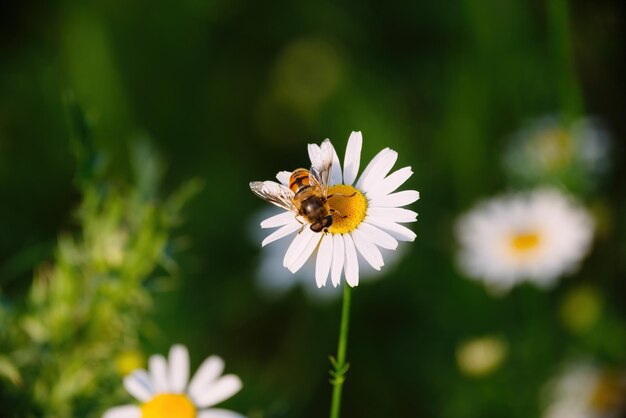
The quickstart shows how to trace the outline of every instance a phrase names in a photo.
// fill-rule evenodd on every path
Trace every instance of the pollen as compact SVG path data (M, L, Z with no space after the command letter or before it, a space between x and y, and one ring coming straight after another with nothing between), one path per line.
M330 187L328 193L329 198L328 201L333 217L333 222L328 231L333 234L343 234L351 232L358 227L365 218L367 210L367 200L361 192L352 186L346 185L336 185Z
M515 253L527 253L532 250L536 249L540 243L540 237L538 233L532 232L524 232L513 235L511 241L511 245Z
M149 401L141 405L141 418L196 418L196 409L191 401L187 396L179 394L172 394L164 393L156 396Z

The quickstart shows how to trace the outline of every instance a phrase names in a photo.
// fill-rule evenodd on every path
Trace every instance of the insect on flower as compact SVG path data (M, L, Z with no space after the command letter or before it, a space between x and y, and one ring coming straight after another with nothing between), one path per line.
M359 169L362 144L361 132L352 132L347 144L343 167L331 142L326 139L321 145L309 144L308 149L311 165L309 170L299 168L292 172L282 171L277 174L278 183L273 181L255 182L249 183L254 194L286 211L262 221L261 228L279 228L263 240L262 246L296 233L284 256L283 266L293 273L297 272L312 255L316 252L315 271L317 287L324 287L330 274L333 286L338 287L343 270L347 282L351 287L359 284L359 254L374 270L380 270L384 264L384 259L379 247L388 250L397 250L398 241L414 241L415 233L401 224L416 221L417 213L401 207L419 200L419 193L414 190L395 191L413 174L411 167L404 167L389 174L398 157L398 153L388 148L381 150L370 162L357 180Z
M303 168L299 168L293 171L289 180L289 187L273 182L263 182L257 181L249 183L251 190L258 196L267 201L292 212L310 224L310 229L315 232L327 231L332 224L334 216L343 216L338 211L330 207L329 200L333 195L328 195L330 173L332 169L334 150L329 140L325 140L321 145L321 164L319 168L313 167L309 170Z

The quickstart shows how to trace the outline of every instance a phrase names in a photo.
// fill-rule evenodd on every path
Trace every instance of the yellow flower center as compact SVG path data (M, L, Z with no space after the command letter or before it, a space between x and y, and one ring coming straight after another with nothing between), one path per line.
M149 402L145 403L141 406L141 418L196 418L196 408L188 397L181 394L166 394L160 394L152 398Z
M600 377L596 387L590 399L590 404L593 409L602 412L614 411L623 402L624 396L624 391L621 377L610 373Z
M328 231L333 234L341 234L348 233L356 229L366 216L367 208L367 200L361 192L352 186L340 184L329 187L328 195L331 197L327 200L333 212L333 222Z
M567 165L572 157L572 143L567 131L561 128L554 128L545 132L537 139L541 160L548 169L558 169Z
M512 237L511 242L512 247L515 253L527 253L534 249L538 246L540 242L540 237L538 233L533 232L517 233Z

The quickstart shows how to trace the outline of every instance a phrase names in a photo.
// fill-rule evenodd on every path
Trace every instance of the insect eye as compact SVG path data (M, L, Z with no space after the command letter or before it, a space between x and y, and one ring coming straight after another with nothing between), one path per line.
M333 222L333 218L332 215L328 215L324 220L324 225L325 227L329 227L331 226Z

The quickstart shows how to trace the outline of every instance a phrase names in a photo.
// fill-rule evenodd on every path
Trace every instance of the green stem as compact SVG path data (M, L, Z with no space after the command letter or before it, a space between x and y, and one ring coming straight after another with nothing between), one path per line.
M336 359L331 357L331 362L335 370L330 372L332 377L331 382L333 389L331 405L330 418L339 418L342 390L345 379L345 375L349 366L346 362L346 355L348 336L349 317L351 292L350 286L344 282L343 302L340 329L338 346Z
M583 101L576 74L575 67L575 61L571 43L570 10L568 0L548 0L548 21L552 46L552 53L554 54L556 74L558 82L560 101L560 106L567 123L583 113Z

